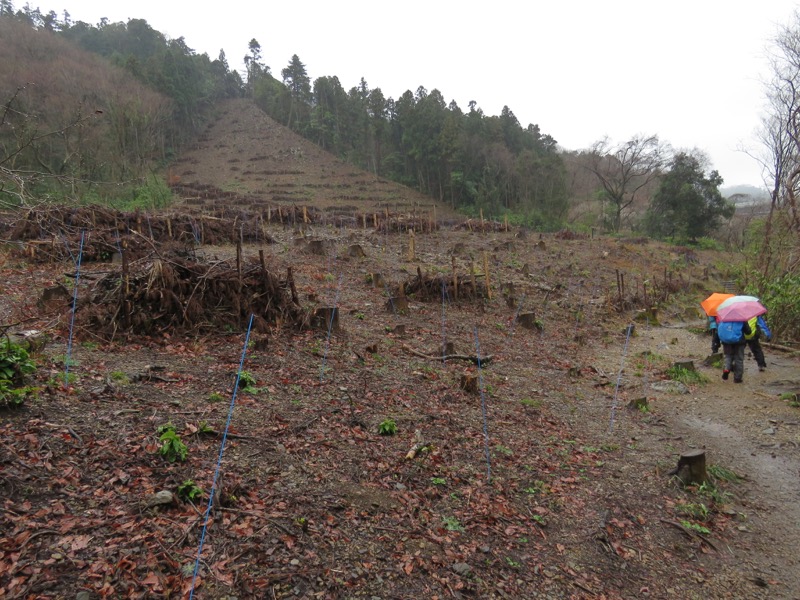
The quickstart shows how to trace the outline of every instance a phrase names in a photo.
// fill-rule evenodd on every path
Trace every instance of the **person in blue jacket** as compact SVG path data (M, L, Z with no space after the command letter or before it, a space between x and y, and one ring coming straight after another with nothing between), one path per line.
M744 355L746 343L746 336L751 334L751 329L748 322L740 321L735 322L718 322L717 330L719 338L722 344L724 356L724 367L722 377L723 380L728 380L731 371L733 371L735 383L742 383L744 370Z
M758 339L763 335L767 342L771 340L771 332L762 315L751 319L748 322L751 332L745 335L746 343L758 365L760 371L766 370L766 364L763 350Z

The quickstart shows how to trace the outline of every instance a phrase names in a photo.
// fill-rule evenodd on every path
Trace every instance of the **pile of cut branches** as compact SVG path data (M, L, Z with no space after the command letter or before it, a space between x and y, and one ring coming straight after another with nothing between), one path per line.
M235 261L221 261L206 263L180 258L157 258L126 265L94 282L89 304L78 309L79 325L94 335L110 340L120 333L151 336L166 333L244 330L253 314L255 331L264 332L271 326L289 325L299 327L308 326L308 315L300 308L290 267L286 279L281 279L262 264L236 265Z
M8 239L22 243L18 249L29 259L40 262L61 261L78 256L82 236L84 238L82 259L88 262L110 260L113 255L125 249L131 259L141 258L147 254L152 243L192 246L203 244L217 245L242 241L258 243L274 243L273 239L265 230L266 219L262 214L223 208L215 215L186 213L174 214L163 213L153 214L141 211L123 212L100 206L71 206L43 205L27 211L6 224Z
M402 283L395 296L412 296L419 301L426 302L435 301L440 302L444 298L451 301L466 299L486 298L485 277L481 274L458 275L455 279L451 276L440 274L431 277L422 273L418 267L416 277Z

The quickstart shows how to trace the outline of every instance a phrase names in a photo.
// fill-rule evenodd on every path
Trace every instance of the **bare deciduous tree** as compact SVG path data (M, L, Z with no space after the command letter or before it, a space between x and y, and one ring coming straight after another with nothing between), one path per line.
M602 186L605 198L611 203L613 210L611 225L613 231L619 231L622 223L624 214L634 202L638 194L660 175L670 152L668 147L660 142L656 135L649 136L637 136L615 146L607 137L594 143L589 151L591 157L586 166L599 180Z

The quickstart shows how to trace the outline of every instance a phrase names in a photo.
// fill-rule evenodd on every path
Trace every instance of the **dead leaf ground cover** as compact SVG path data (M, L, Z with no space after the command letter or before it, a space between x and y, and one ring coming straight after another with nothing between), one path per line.
M92 598L182 598L194 585L196 598L739 598L796 597L796 579L755 570L785 549L739 534L747 508L736 509L735 499L758 491L720 479L717 499L675 485L667 475L685 444L680 434L663 435L677 425L677 400L665 397L648 413L627 410L624 405L669 367L668 351L644 360L632 348L625 377L618 379L632 313L612 310L621 271L627 278L626 302L634 303L646 280L665 276L681 282L664 318L695 322L692 305L714 260L702 257L697 265L661 246L613 240L561 240L549 235L540 245L508 235L447 231L417 237L417 259L407 261L407 236L329 229L313 232L331 241L325 257L304 253L293 241L301 233L281 228L270 232L277 243L266 249L268 264L280 272L292 265L303 306L336 306L340 315L340 331L277 329L253 336L245 348L245 332L230 326L208 333L118 337L110 344L82 324L80 299L68 384L64 377L69 324L68 306L36 306L40 291L72 273L64 264L29 264L9 251L2 257L2 322L46 330L53 338L37 358L40 367L33 380L41 391L20 409L0 412L3 514L0 524L0 598L73 598L82 590ZM404 315L392 310L387 291L418 274L449 273L455 248L458 272L481 271L484 252L489 266L493 298L415 302ZM171 423L187 447L186 461L169 462L161 455L158 428ZM204 491L198 499L150 506L156 491L175 491L189 480ZM444 342L459 356L493 356L489 364L422 358L439 355ZM87 264L78 299L112 266ZM206 246L197 251L205 260L229 259L234 249ZM687 331L684 350L705 353L706 339ZM250 385L232 394L243 353ZM480 394L469 394L458 387L462 375L478 377ZM518 316L533 311L536 327L520 328ZM396 425L395 435L379 435L379 427L390 418ZM345 249L357 242L367 256L351 259ZM425 449L409 460L405 456L419 438ZM213 482L218 496L203 528ZM197 577L193 577L201 536L204 542ZM763 536L780 532L765 518ZM514 283L514 302L499 292ZM384 288L373 285L376 272L388 282ZM227 443L220 460L220 447L228 423ZM684 440L714 447L707 438Z

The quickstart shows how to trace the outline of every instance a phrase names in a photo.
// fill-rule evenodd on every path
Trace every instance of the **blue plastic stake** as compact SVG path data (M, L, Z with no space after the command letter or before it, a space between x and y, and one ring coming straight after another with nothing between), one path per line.
M630 324L627 329L626 340L622 357L621 364L617 379L611 411L610 426L610 432L613 432L618 394L625 362L629 341L634 325Z
M327 336L326 345L320 372L320 382L324 381L324 376L327 356L329 348L332 331L332 327L336 313L338 310L338 301L342 278L340 274L337 286L336 297L334 303L333 310L330 317Z
M249 341L250 333L255 315L251 314L239 366L237 373L230 406L220 448L209 499L204 517L204 522L194 569L189 599L192 599L194 595L195 585L198 572L211 509L221 468L221 464L225 448L228 433L232 417L244 362Z
M481 361L481 357L477 325L474 329L477 361L479 380L479 387L480 391L483 421L483 429L485 444L485 454L487 465L487 483L491 483L491 466L489 442L488 425L486 402L482 376Z
M73 295L73 300L71 314L66 360L65 361L65 374L64 385L67 386L69 382L68 373L69 375L69 367L71 360L71 355L73 339L75 318L78 291L80 275L80 271L85 235L85 231L82 231L79 253L76 265L76 271Z

